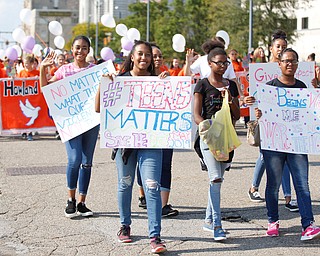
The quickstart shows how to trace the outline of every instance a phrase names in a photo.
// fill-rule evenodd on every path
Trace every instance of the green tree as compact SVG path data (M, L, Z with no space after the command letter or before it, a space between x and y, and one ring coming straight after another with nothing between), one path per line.
M296 33L297 25L296 18L293 10L299 8L299 2L303 4L308 4L309 0L300 1L292 0L254 0L253 3L254 7L253 28L254 42L254 46L261 42L265 45L270 46L271 41L273 32L277 29L281 29L285 31L287 35L288 42L293 43L294 39L297 35Z

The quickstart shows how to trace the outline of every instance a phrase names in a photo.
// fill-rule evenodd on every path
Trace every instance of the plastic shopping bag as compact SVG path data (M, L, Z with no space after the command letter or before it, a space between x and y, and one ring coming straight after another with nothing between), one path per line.
M228 103L228 93L226 90L225 96L223 100L222 108L217 112L215 114L211 119L202 121L199 125L199 134L201 138L208 146L211 152L214 156L217 161L227 161L229 158L229 153L240 145L241 143L237 136L236 132L232 123L229 104Z

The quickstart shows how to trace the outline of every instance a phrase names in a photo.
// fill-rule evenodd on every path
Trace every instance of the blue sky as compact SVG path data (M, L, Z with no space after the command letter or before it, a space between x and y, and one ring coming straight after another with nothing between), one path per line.
M21 22L19 16L21 9L23 9L23 0L0 0L0 32L12 32L13 30L21 25ZM13 40L11 34L6 34L0 33L0 49L4 47L3 42L3 41L7 40L11 41Z

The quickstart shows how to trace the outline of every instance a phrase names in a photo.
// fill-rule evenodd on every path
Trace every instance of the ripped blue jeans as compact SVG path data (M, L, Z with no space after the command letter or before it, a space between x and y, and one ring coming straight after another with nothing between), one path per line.
M221 219L221 209L220 205L221 197L221 187L225 170L230 164L222 162L216 160L213 155L210 151L208 145L200 139L200 147L203 157L205 163L208 169L209 183L208 198L208 202L206 212L205 223L213 223L213 227L218 227L222 226Z
M132 190L134 182L136 167L138 165L140 172L147 203L148 224L149 236L151 238L156 236L160 236L161 226L161 217L162 207L160 189L160 185L162 165L162 149L136 149L130 154L126 166L123 162L121 154L121 150L118 150L115 157L118 173L118 203L121 225L131 225L131 212Z

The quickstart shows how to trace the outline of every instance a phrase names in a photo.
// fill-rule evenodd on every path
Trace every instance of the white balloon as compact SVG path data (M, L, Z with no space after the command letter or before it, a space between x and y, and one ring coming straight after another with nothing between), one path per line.
M177 45L185 47L184 46L186 45L186 41L183 35L181 34L175 34L172 38L172 42Z
M101 16L101 23L105 26L110 28L114 28L116 25L114 18L112 16L104 14L104 15Z
M38 57L42 56L42 54L41 50L43 50L42 46L38 44L35 44L32 50L32 53Z
M173 42L172 47L174 50L174 51L179 52L184 52L185 51L185 47L183 46L179 46L174 43Z
M216 34L216 37L221 37L225 42L225 48L227 49L230 42L230 38L227 32L223 30L219 30Z
M60 49L55 49L54 52L55 52L57 56L63 53L62 52Z
M134 28L130 28L127 32L127 38L132 42L134 42L136 40L140 40L140 33L138 29Z
M14 40L21 44L23 40L26 36L25 32L21 28L17 28L12 32L12 36Z
M51 21L48 26L49 31L54 35L58 36L62 34L63 31L61 23L57 21Z
M11 46L15 49L16 49L18 56L19 57L21 57L22 53L22 50L20 46L17 45L13 45L15 46Z
M32 13L30 9L25 8L21 10L20 13L20 20L27 25L29 25L29 27L32 23Z
M0 59L4 60L5 54L5 50L1 49L0 50Z
M126 36L128 29L126 25L122 24L118 24L116 27L116 33L121 36Z
M62 49L64 48L65 43L65 39L61 36L56 36L54 39L54 43L57 48Z

